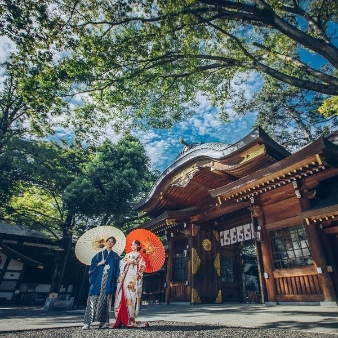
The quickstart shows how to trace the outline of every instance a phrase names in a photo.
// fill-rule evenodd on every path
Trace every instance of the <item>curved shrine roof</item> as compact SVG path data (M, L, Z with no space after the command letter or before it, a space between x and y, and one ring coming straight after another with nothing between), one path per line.
M175 160L160 176L153 186L146 198L134 205L134 209L143 215L148 214L154 217L157 217L166 211L176 211L191 207L203 208L212 197L209 191L228 184L248 175L253 172L270 165L290 155L290 153L282 147L266 134L261 128L257 128L235 144L231 145L219 143L204 143L187 145Z

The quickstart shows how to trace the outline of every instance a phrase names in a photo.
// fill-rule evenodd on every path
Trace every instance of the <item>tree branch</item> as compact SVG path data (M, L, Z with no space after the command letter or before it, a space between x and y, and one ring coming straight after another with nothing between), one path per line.
M251 24L251 21L255 21L260 22L265 25L268 25L284 34L301 45L317 53L325 58L336 68L338 68L338 50L330 41L329 43L322 39L318 39L310 36L292 25L277 15L272 8L266 1L260 0L254 0L256 5L245 5L240 2L236 3L227 1L218 0L216 1L200 0L201 3L206 3L210 5L218 6L219 10L224 16L225 19L230 20L238 19ZM234 9L239 10L237 12L232 9ZM248 15L247 13L252 13L252 15ZM245 9L245 13L241 12Z
M276 52L271 50L271 49L259 43L254 42L253 45L259 48L266 50L270 53L272 53L276 56L281 60L291 63L303 71L307 74L319 80L333 85L338 86L338 79L334 77L316 70L310 67L306 64L298 60L293 58Z

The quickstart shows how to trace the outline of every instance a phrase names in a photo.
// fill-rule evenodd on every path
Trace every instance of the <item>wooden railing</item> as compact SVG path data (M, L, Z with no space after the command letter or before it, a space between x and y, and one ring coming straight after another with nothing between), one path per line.
M274 277L276 282L277 296L277 300L284 301L290 300L295 301L319 301L323 299L323 294L316 269L312 266L292 269L274 270Z
M318 294L322 294L321 288L319 283L318 276L314 275L310 275L306 276L302 276L276 278L277 293L280 295L303 295Z

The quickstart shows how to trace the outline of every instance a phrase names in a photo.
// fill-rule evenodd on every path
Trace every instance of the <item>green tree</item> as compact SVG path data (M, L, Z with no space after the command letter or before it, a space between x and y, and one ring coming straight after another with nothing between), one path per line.
M40 231L51 237L58 243L61 250L56 253L55 257L56 263L52 282L51 291L58 292L60 287L71 248L73 236L78 236L91 227L101 224L113 224L119 227L129 227L133 225L137 217L131 206L149 190L154 178L148 167L149 160L140 142L134 136L126 135L116 144L107 141L97 148L94 156L92 148L80 148L75 145L59 144L49 142L31 141L26 163L22 162L22 170L25 174L21 180L17 182L17 189L22 193L12 195L10 201L5 204L3 218L7 221Z
M72 182L81 171L83 165L88 159L89 154L87 150L70 146L60 145L50 142L45 142L31 141L27 161L22 169L25 175L18 184L22 194L12 196L10 200L5 206L7 210L3 217L8 222L20 224L26 227L41 231L57 241L61 250L56 253L55 258L56 262L55 269L52 281L51 291L58 292L62 281L68 257L71 249L73 233L77 231L77 226L75 215L65 204L62 198L65 190Z
M326 117L330 117L338 115L338 96L334 96L325 100L323 104L319 108L320 113L321 113Z
M53 112L50 108L51 106L42 102L38 105L29 101L27 92L23 95L18 79L13 71L14 63L7 62L3 67L4 71L0 88L0 186L0 207L15 191L15 186L17 181L23 178L24 173L21 168L24 166L31 148L31 143L27 141L33 137L50 136L54 134L55 127L59 125L58 121L53 119Z
M7 143L6 148L0 152L0 219L2 219L4 211L4 206L12 196L16 194L20 194L20 189L17 183L26 177L25 173L23 172L22 168L25 164L27 159L26 148L26 142L22 140L13 138Z
M102 114L102 123L113 116L115 125L121 126L170 127L173 122L190 115L198 102L197 97L199 93L206 96L223 114L225 121L227 101L232 94L231 80L243 72L257 71L292 86L328 95L338 95L338 49L334 43L336 37L338 6L337 2L320 0L298 1L254 0L250 1L170 0L154 2L150 0L121 2L84 0L75 4L70 1L63 1L62 9L69 20L65 26L76 38L65 44L70 52L55 67L55 63L43 67L45 85L38 90L48 88L49 79L62 77L65 84L67 80L72 87L71 95L81 92L91 97L77 112L78 116L87 117L93 112ZM313 57L320 59L322 68L312 62ZM28 78L27 86L34 87Z
M129 223L133 222L137 217L136 213L133 211L132 206L138 199L144 195L154 181L154 176L149 169L149 159L142 145L136 138L129 134L125 134L116 145L107 140L102 145L97 148L96 156L88 164L82 174L77 177L67 188L64 195L64 200L70 209L75 214L79 214L99 220L101 225L108 224L112 224L118 227L122 227Z
M60 99L54 107L54 111L62 111L58 106L66 104L75 97L85 101L70 118L79 132L85 133L92 125L103 126L110 120L117 128L144 127L170 127L176 121L190 116L198 103L198 94L206 96L210 103L218 108L223 119L227 121L226 109L228 100L235 94L232 90L231 80L238 78L241 73L256 71L292 86L334 97L338 95L337 63L338 49L336 45L338 1L314 0L297 1L257 0L220 1L206 0L171 0L161 1L139 0L123 1L93 0L48 2L37 0L33 2L4 1L0 31L14 40L19 47L15 71L20 80L22 96L33 106L43 101L48 108L55 98ZM28 64L25 50L26 43L29 47L30 59Z
M9 37L15 43L17 48L26 53L30 53L37 48L40 48L45 45L49 41L53 41L63 22L57 9L58 1L48 0L34 0L30 1L10 0L0 0L0 35Z
M312 142L319 137L327 135L337 126L338 120L334 115L329 119L322 116L318 110L323 101L323 95L321 94L287 85L277 81L272 78L266 78L260 91L256 92L251 98L245 97L245 90L239 90L231 102L231 108L235 110L239 115L244 115L250 112L257 112L256 126L260 126L280 144L292 151L307 144Z
M20 161L24 155L24 149L26 144L23 140L24 135L26 134L27 128L24 124L24 112L22 100L19 99L15 93L15 82L13 77L8 77L4 80L0 95L0 207L15 191L15 185L17 180L21 178Z

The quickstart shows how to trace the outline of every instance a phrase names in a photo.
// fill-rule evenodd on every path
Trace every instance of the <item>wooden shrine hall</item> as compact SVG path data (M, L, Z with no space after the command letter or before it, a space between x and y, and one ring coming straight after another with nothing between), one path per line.
M203 143L188 144L183 141L184 148L177 158L160 176L145 199L134 206L140 215L152 217L142 227L167 238L167 256L165 270L164 294L166 302L214 303L231 302L260 302L273 304L299 302L310 304L337 304L338 286L338 133L334 133L327 138L321 138L292 154L277 143L262 130L258 128L233 145L217 143ZM246 258L248 249L254 254L250 261Z

